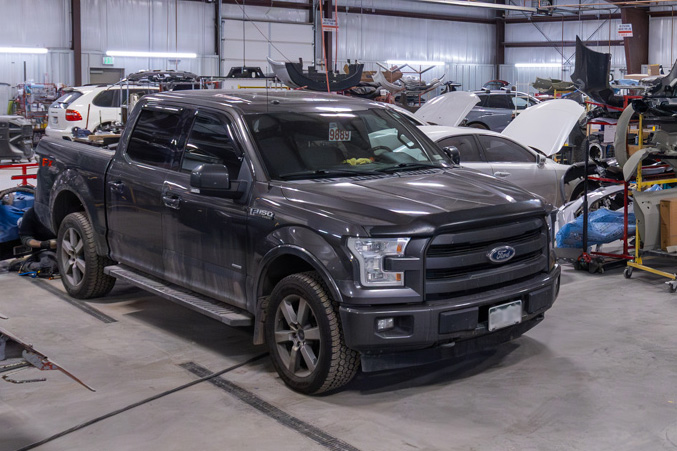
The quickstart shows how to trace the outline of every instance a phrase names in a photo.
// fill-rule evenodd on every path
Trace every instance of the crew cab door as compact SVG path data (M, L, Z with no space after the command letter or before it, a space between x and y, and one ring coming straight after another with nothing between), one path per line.
M486 160L490 163L494 176L512 183L543 197L549 202L557 205L559 194L559 176L551 166L539 162L539 158L537 153L505 138L489 135L478 135L477 137L483 149Z
M204 109L191 111L192 123L177 171L166 174L162 196L171 200L171 204L165 204L162 213L164 230L165 270L168 279L178 284L211 297L242 307L246 306L245 286L246 270L246 224L248 211L245 204L236 200L194 192L190 186L191 171L203 164L225 165L231 180L251 180L251 173L244 162L243 152L232 122L224 113Z
M458 135L444 138L438 141L438 145L442 148L447 147L455 147L459 150L460 156L460 163L462 167L473 169L489 175L493 175L491 164L485 161L483 154L474 136L472 135Z
M167 175L175 170L179 163L177 158L178 146L182 144L182 129L185 125L185 116L180 109L157 106L145 106L139 114L122 154L118 154L113 160L107 174L107 205L108 239L112 257L116 260L154 275L162 277L165 269L163 248L164 244L162 221L166 201L163 197L162 188Z

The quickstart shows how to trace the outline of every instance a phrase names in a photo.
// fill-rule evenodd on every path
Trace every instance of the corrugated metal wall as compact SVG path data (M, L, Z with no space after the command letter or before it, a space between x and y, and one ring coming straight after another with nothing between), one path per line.
M649 34L649 64L661 64L667 72L674 63L677 58L677 11L675 11L675 18L665 17L650 19Z
M172 69L189 71L202 75L214 75L218 73L217 59L215 55L214 30L214 6L210 4L171 0L88 0L82 2L83 81L88 80L90 67L102 67L102 58L107 50L151 51L168 52L190 52L199 54L197 59L183 59L176 65L163 58L116 57L114 67L124 68L126 73L149 69Z
M44 47L54 50L47 54L0 54L0 81L14 85L24 82L24 61L26 66L26 79L36 82L66 81L73 79L71 46L70 28L70 0L0 0L0 11L2 15L0 22L0 46L19 47Z

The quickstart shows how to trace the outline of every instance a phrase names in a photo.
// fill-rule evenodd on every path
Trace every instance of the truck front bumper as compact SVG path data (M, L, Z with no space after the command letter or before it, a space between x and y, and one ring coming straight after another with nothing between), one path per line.
M545 312L551 307L558 294L561 268L557 264L551 272L530 280L503 288L472 295L434 302L424 302L420 304L363 306L342 305L339 310L347 346L362 353L363 371L372 371L417 365L490 347L517 338L542 320ZM490 332L488 328L488 311L492 307L518 301L522 301L522 318L520 323Z

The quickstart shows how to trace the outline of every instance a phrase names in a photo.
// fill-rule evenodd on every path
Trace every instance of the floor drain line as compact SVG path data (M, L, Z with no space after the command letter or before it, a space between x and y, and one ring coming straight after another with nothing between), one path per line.
M96 418L92 419L35 443L22 447L16 451L27 451L35 448L99 422L161 398L193 386L221 375L266 357L269 353L263 353L249 359L246 361L232 366L216 373L210 373L204 377L187 383L173 389L158 394Z
M235 397L285 426L311 439L326 448L335 451L359 451L359 449L333 436L310 424L287 413L260 398L249 391L231 382L219 377L213 377L207 381L212 384ZM180 365L185 369L202 378L210 376L212 373L207 369L199 365L191 362Z
M85 303L72 298L58 289L50 285L47 281L40 279L31 279L31 281L41 288L57 296L68 303L82 311L105 323L112 323L117 322L117 320L92 307Z

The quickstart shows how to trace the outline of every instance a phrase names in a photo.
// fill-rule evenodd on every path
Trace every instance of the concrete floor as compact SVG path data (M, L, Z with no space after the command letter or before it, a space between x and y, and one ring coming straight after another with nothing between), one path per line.
M0 380L0 450L34 449L45 450L294 450L347 449L368 451L419 450L656 450L677 448L677 318L677 294L670 294L661 277L637 271L629 281L618 270L592 275L564 266L561 295L542 323L522 338L488 353L409 370L375 374L361 374L341 392L326 397L305 397L287 389L276 375L263 347L252 346L250 331L231 328L120 283L108 297L83 303L64 296L60 281L35 280L0 273L0 313L8 317L0 326L30 343L97 390L93 394L61 373L27 370L17 374L16 378L48 377L46 382L15 385ZM0 188L17 184L9 181L10 171L0 169ZM223 371L219 377L199 382L201 376Z
M675 345L677 300L657 276L637 272L627 281L618 270L592 276L565 266L560 297L541 324L523 337L492 352L405 371L360 375L344 390L328 397L305 397L285 388L266 357L235 367L265 353L265 348L252 346L250 331L231 328L121 283L108 297L88 302L73 301L63 294L61 282L22 278L14 274L0 274L0 312L10 319L0 321L0 326L24 338L96 389L94 394L59 373L27 370L16 377L47 376L47 382L16 385L0 381L0 450L20 449L75 429L36 448L42 450L200 450L223 449L284 450L347 449L372 450L655 450L677 448L677 349ZM213 380L201 382L126 410L130 406L199 379L199 375L231 369Z

